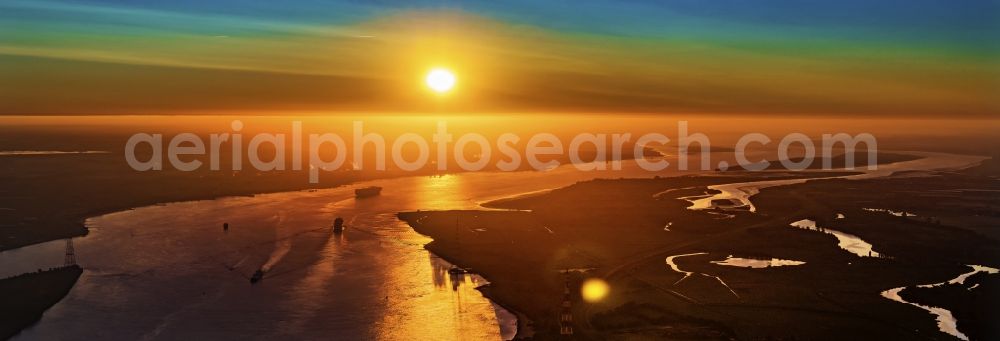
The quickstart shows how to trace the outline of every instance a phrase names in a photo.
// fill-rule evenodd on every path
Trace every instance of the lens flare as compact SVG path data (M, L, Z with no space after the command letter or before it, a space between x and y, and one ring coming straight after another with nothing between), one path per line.
M591 278L584 281L581 290L582 297L585 301L593 303L603 300L608 294L610 290L610 286L604 280L596 278Z

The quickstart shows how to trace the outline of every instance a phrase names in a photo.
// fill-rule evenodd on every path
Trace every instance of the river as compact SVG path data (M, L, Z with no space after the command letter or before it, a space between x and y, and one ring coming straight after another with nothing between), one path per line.
M514 315L483 297L475 287L486 282L477 276L454 277L447 274L448 264L423 248L432 239L418 234L394 216L397 212L415 210L477 209L482 201L548 189L598 177L641 177L679 175L676 171L651 173L638 168L634 162L625 162L622 171L582 172L568 165L544 172L480 173L411 177L373 181L337 188L153 205L87 219L91 234L73 240L77 261L86 270L67 297L47 311L39 323L19 334L18 339L95 339L112 337L122 339L234 338L267 339L286 337L301 339L333 338L394 340L409 339L510 339L516 331ZM0 253L1 277L62 265L65 241L53 241ZM352 190L365 186L383 186L382 196L355 200ZM329 227L335 217L344 217L348 229L341 235L332 234ZM248 278L260 267L270 268L259 283L251 286ZM229 223L229 231L223 231L222 223Z
M928 152L906 151L882 151L882 152L917 155L923 158L913 160L880 165L876 169L870 170L865 167L858 167L854 170L862 173L854 175L831 177L857 180L889 176L896 172L913 171L948 170L960 169L976 165L989 157ZM759 193L761 189L765 188L803 183L811 179L784 179L780 180L770 180L739 183L731 183L708 186L712 190L719 191L715 194L691 197L692 206L688 209L697 210L717 208L717 201L729 201L739 204L727 205L721 208L745 208L752 212L756 212L756 208L749 198Z
M970 339L957 328L957 321L951 311L943 308L930 306L907 301L900 296L900 293L908 287L898 287L883 291L881 295L886 298L900 303L912 305L924 310L935 316L939 330L962 340L968 341ZM948 284L964 284L965 279L977 273L998 274L1000 270L980 265L968 265L972 271L958 275L957 277L948 281L938 283L917 285L917 287L921 287L925 288L941 286ZM966 289L970 291L976 288L978 284Z
M416 210L478 209L483 201L564 186L593 178L672 176L683 174L676 171L653 173L639 169L634 162L624 162L624 171L582 172L567 165L545 172L467 173L434 177L409 177L372 181L338 188L154 205L87 219L91 234L74 240L77 262L86 270L67 297L46 312L39 323L19 334L19 339L78 339L227 338L270 339L284 337L303 339L330 338L393 340L408 339L508 339L515 333L511 313L493 304L473 288L486 281L473 275L457 278L447 275L448 264L423 248L430 240L394 217L396 212ZM0 253L0 264L22 264L4 271L22 271L61 265L64 241L54 241ZM881 170L925 169L920 166L950 160L942 155L878 168L878 177L890 174ZM716 188L749 204L749 196L761 187L748 183ZM353 198L354 187L383 186L383 195L365 199ZM348 228L341 236L330 233L329 224L337 216L345 218ZM261 282L252 286L248 279L256 269L266 265L269 269ZM222 223L230 223L229 231L223 231ZM749 195L734 194L729 187Z

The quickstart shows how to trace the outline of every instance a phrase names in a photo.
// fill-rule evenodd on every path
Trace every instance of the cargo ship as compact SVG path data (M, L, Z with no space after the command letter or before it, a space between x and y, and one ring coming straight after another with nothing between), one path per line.
M377 196L381 194L382 187L375 186L366 187L355 189L355 194L356 198L361 198Z
M344 228L344 224L343 226L344 221L341 217L337 217L334 221L333 226L333 232L335 233L339 233L343 232Z

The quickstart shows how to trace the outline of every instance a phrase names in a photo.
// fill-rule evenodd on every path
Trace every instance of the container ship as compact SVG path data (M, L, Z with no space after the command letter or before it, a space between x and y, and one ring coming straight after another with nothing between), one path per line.
M361 198L377 196L381 194L382 187L375 186L366 187L355 189L355 194L356 198Z

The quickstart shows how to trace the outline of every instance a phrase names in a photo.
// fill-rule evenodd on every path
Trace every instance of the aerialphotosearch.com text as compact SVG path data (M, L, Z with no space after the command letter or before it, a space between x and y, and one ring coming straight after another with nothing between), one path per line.
M567 163L581 171L621 170L623 160L633 160L641 168L653 173L667 169L673 165L662 157L651 157L650 151L676 148L676 155L700 155L699 169L705 171L729 167L724 162L719 165L711 165L711 141L704 133L689 132L688 121L678 121L674 138L658 133L635 135L628 133L580 133L565 141L551 133L538 133L527 136L504 132L492 140L479 133L466 133L459 136L449 133L447 121L439 121L430 139L412 132L404 133L389 141L377 132L367 131L363 121L354 121L350 136L344 137L334 133L304 134L301 121L292 121L290 133L257 133L247 137L243 135L244 124L238 120L233 120L228 131L208 135L206 140L195 133L178 133L165 141L163 133L147 132L134 134L125 142L125 157L129 166L136 171L160 171L167 164L179 171L194 171L203 168L207 160L209 170L241 171L248 166L257 171L307 171L310 183L318 183L320 172L344 170L366 170L365 164L373 164L372 170L385 171L389 160L400 171L414 171L430 169L446 172L450 166L457 166L462 171L481 171L492 165L490 170L505 171L531 170L546 171ZM829 133L821 135L819 152L812 138L802 133L791 133L774 140L762 133L749 133L741 136L735 144L733 153L738 166L750 171L773 169L771 161L749 159L746 152L750 146L763 147L777 141L778 162L787 170L802 170L810 167L817 156L823 160L822 169L832 169L831 158L834 148L840 146L845 152L845 168L853 169L855 148L863 143L867 151L869 170L876 167L877 141L872 134ZM676 159L678 171L689 170L688 158L682 157ZM800 151L800 157L790 158L790 151L794 148ZM222 166L223 152L228 155L226 170ZM139 148L148 152L137 156ZM667 147L674 141L677 147ZM374 159L366 163L366 156ZM469 156L470 149L476 153Z

